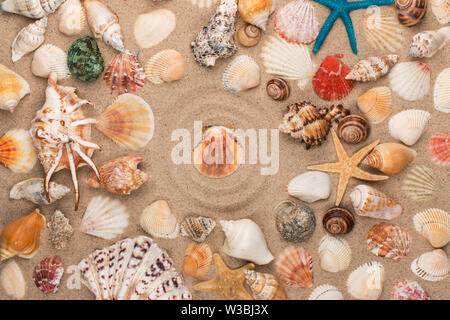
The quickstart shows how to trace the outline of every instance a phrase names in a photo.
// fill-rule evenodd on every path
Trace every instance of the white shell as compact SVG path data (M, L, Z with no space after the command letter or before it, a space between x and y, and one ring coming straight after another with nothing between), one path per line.
M81 222L81 231L88 234L105 239L112 239L122 234L128 225L128 220L129 216L127 208L117 200L114 200L110 198L101 196L97 196L91 200L88 206Z
M2 267L0 275L0 283L2 287L6 294L14 299L23 299L25 295L26 291L26 284L22 272L20 268L15 261L11 261Z
M429 0L428 2L431 6L432 11L439 23L444 24L450 23L450 0Z
M134 26L134 34L137 44L142 48L149 48L156 45L168 37L174 29L176 25L176 19L175 15L172 11L165 9L158 9L147 13L139 15L136 19Z
M30 93L30 87L27 81L22 77L2 64L0 64L0 109L9 111L13 112L15 107L19 104L20 100L25 96Z
M209 8L214 4L218 2L218 0L185 0L190 2L194 5L200 8L200 9L205 8Z
M15 62L22 58L25 55L35 50L43 43L45 39L44 35L46 30L48 18L45 17L32 23L22 29L17 35L14 40L12 44L12 61Z
M440 248L445 246L450 240L450 214L443 210L434 208L430 208L418 213L413 217L413 221L416 231L429 241L431 245L435 248Z
M430 118L430 113L426 111L414 109L409 109L396 114L390 119L389 124L389 132L392 137L401 141L405 144L409 146L413 145L418 141L422 134Z
M256 1L252 0L240 0L238 3L239 13L241 17L244 21L257 27L266 32L269 16L275 11L276 7L277 0L260 0Z
M80 0L66 0L65 2L58 11L58 28L60 32L66 35L71 36L77 35L81 33L85 29L87 25L86 20L86 14L84 9L81 4Z
M44 179L40 178L32 178L20 182L16 184L11 188L9 198L18 200L21 199L25 199L39 205L45 204L49 204L46 197L44 189ZM65 186L52 181L50 181L49 186L50 204L60 199L70 192L71 192L71 189Z
M409 62L404 62L396 64L389 73L390 85L393 91L397 93L402 98L409 101L415 101L424 97L429 91L431 83L431 74L429 65L422 62L413 61Z
M229 221L221 220L219 221L222 227L226 237L223 247L223 251L227 254L233 257L254 262L255 263L261 265L267 264L273 260L274 258L267 246L264 234L258 225L250 219L240 219L242 220Z
M350 264L351 260L351 249L346 240L341 237L337 236L333 236L326 234L320 241L318 250L320 258L320 267L324 270L330 272L338 272L347 269Z
M261 55L265 69L267 73L276 75L288 80L298 80L298 86L303 90L311 80L314 75L316 66L313 63L311 59L308 47L304 45L289 43L285 40L279 37L270 36L265 42L263 46Z
M409 171L405 178L403 182L402 189L408 197L414 200L428 200L434 198L436 195L436 185L432 170L427 167L423 166L417 166Z
M227 67L224 72L222 78L222 82L225 90L235 93L247 90L256 87L260 84L260 69L258 65L254 59L246 55L240 55L235 58Z
M156 84L160 84L164 82L171 82L180 79L184 77L185 69L186 65L184 57L177 51L172 49L167 49L159 52L150 58L150 60L146 63L144 67L147 79Z
M409 56L421 58L431 58L434 54L445 46L449 42L450 38L450 26L448 27L444 27L438 30L434 31L424 31L417 34L413 36L412 41L409 52Z
M450 113L450 68L445 68L447 69L442 70L438 76L435 83L434 90L434 108L439 111L446 113Z
M65 1L63 0L6 0L0 4L0 10L17 14L31 18L38 19L42 18L50 13L55 12L60 5Z
M435 250L423 253L417 258L412 262L411 267L412 272L421 278L428 281L435 282L443 280L447 278L450 274L450 261L448 258L446 253L441 249L435 249Z
M40 77L47 78L51 72L55 72L57 75L57 80L63 80L69 78L71 74L68 68L67 63L67 54L63 50L56 46L52 45L44 45L34 52L33 58L31 66L31 70L34 75Z
M145 208L141 215L140 220L140 225L146 232L155 237L173 239L177 237L179 232L179 225L175 217L172 213L167 202L163 200L159 200L154 202L149 206Z
M328 284L324 284L315 288L310 295L308 299L309 300L344 300L344 298L341 292L334 286Z
M323 199L327 199L331 192L331 180L327 174L319 171L308 171L293 178L287 185L286 190L289 195L297 198L303 201L310 203Z
M381 295L383 288L383 283L385 278L385 274L383 265L377 262L374 261L363 264L351 273L347 281L347 287L348 291L354 298L364 300L377 300Z

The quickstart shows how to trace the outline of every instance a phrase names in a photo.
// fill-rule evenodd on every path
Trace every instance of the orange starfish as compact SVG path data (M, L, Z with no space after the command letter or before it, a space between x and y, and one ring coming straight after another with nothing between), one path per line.
M388 176L371 174L357 167L363 159L380 141L379 139L367 146L361 149L350 157L346 153L333 128L331 130L335 148L339 161L334 163L330 163L308 166L307 169L338 173L340 174L340 176L336 201L336 207L340 204L346 189L349 179L353 177L363 180L370 181L379 181L388 179Z
M214 253L213 260L216 271L216 277L210 280L199 283L194 286L194 289L198 291L215 291L221 300L228 300L232 299L243 300L253 300L253 298L247 291L244 286L245 276L243 270L249 270L255 268L254 264L250 263L237 269L231 270L226 265L219 254Z

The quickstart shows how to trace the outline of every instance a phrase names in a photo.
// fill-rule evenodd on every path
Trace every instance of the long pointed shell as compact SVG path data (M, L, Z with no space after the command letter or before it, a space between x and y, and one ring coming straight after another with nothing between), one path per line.
M52 45L44 45L35 51L33 57L31 68L32 73L36 76L44 78L48 78L51 72L56 72L58 80L63 80L68 78L71 74L67 65L67 54L63 50L56 46Z
M339 236L331 236L327 234L320 241L318 249L319 254L320 258L320 267L324 270L330 272L339 272L347 269L350 264L351 260L351 249L346 240Z
M286 296L284 292L283 288L276 278L272 274L257 272L253 270L243 269L245 280L251 291L256 299L263 300L286 300Z
M400 56L393 54L380 57L370 57L366 59L359 61L352 69L345 78L345 79L365 82L370 81L375 81L387 74L392 67L398 62Z
M408 255L410 240L409 234L407 230L395 224L382 222L382 223L374 225L368 232L367 241L368 248L370 252L377 256L389 258L399 261Z
M87 21L85 10L81 4L80 0L66 0L65 2L58 11L58 27L59 31L66 35L71 36L77 35L81 33L85 29L87 25Z
M286 188L287 193L291 196L295 197L303 201L310 203L323 199L327 199L331 192L331 180L327 174L319 171L308 171L293 178L288 184ZM314 188L310 187L314 184Z
M383 288L383 283L385 278L385 274L383 265L377 262L369 262L362 265L352 272L348 278L347 283L347 287L348 291L354 298L364 300L377 300L380 296L382 292Z
M107 86L111 88L111 91L117 90L119 94L131 92L135 92L138 87L143 87L146 79L144 69L140 65L137 57L128 50L118 55L110 62L105 71L103 78L105 81Z
M27 81L22 77L5 66L0 63L0 109L1 109L13 112L15 108L23 97L30 93L30 87Z
M0 4L0 10L17 14L36 19L42 18L50 13L55 12L58 7L65 1L63 0L7 0Z
M254 59L246 55L242 55L237 57L228 65L223 74L222 78L222 82L225 90L235 93L253 88L260 84L260 69L258 65Z
M23 299L26 293L26 284L21 269L15 261L10 261L4 266L2 268L0 275L0 283L5 293L9 296L14 299Z
M362 95L357 99L357 104L360 111L371 123L376 124L380 123L387 118L392 108L392 102L391 91L389 87L376 87L369 90Z
M184 260L183 265L183 272L188 275L195 278L204 278L207 273L212 260L212 253L211 249L207 243L203 242L204 243L192 243L186 248Z
M438 76L435 83L434 90L434 108L439 111L446 113L450 113L450 68L445 68L447 69L442 70Z
M150 60L146 63L144 67L147 79L155 84L160 84L164 82L170 82L181 79L184 77L186 65L184 57L177 51L172 49L166 49L168 50L163 50L152 56Z
M430 208L418 213L413 217L413 221L416 231L429 241L431 245L435 248L440 248L445 246L450 240L450 217L449 213L443 210L435 208Z
M309 300L344 300L344 298L341 292L334 286L326 284L325 284L315 288L310 295L308 299Z
M16 173L25 173L30 171L34 166L37 160L37 158L31 138L28 132L22 129L13 129L4 134L0 139L0 163L11 170Z
M276 261L276 268L281 280L286 284L302 288L310 288L313 284L313 275L312 271L313 263L311 255L302 247L291 246L284 249L278 257Z
M48 18L45 17L35 22L30 24L22 29L17 35L12 44L12 61L15 62L22 58L25 55L35 50L43 43L45 39L44 35L46 30Z
M396 281L393 286L391 293L392 300L431 300L430 298L424 290L416 281L408 280L401 281Z
M240 0L238 3L238 8L241 18L246 22L254 25L265 31L269 16L270 16L275 9L276 5L276 0Z
M439 23L444 24L450 23L450 0L430 0L429 3L431 7L432 11Z
M414 150L397 143L383 143L376 146L372 152L364 159L362 163L369 166L377 169L386 174L391 175L395 174L399 172L404 168L412 161L416 158L417 152Z
M396 114L390 119L389 124L389 132L392 137L401 141L407 145L411 146L417 142L421 136L430 118L430 113L426 111L414 109L409 109Z
M428 200L434 198L436 195L437 186L432 170L425 166L417 166L410 170L403 181L402 189L408 197L414 200Z
M52 256L41 261L35 266L33 273L33 279L36 287L46 294L54 294L58 291L58 287L62 277L64 273L64 269L62 264L60 260L56 256Z
M443 280L450 276L450 261L447 256L446 252L441 249L434 249L436 250L429 251L422 254L412 262L411 267L412 272L419 277L423 279L428 281L435 282Z
M430 66L422 62L412 61L410 62L402 62L394 66L389 74L390 84L392 90L398 94L402 98L409 101L415 101L424 97L429 91L431 83Z
M179 225L175 217L172 213L167 202L163 200L159 200L154 202L149 206L145 208L141 215L140 220L140 225L146 232L155 237L173 239L177 237L179 232Z
M424 31L417 34L413 36L409 51L409 56L420 58L431 58L434 54L445 46L450 40L450 26L448 27L444 27L435 31Z
M180 234L183 236L189 236L193 240L199 242L203 242L207 237L213 230L215 228L216 224L215 220L211 218L200 216L189 216L185 217L180 226Z
M450 163L450 133L446 132L436 132L430 139L428 143L428 152L433 162L441 166L448 166Z
M50 202L48 202L44 189L44 179L40 178L32 178L20 182L14 185L11 189L9 195L10 199L25 199L39 205L52 203L60 199L70 192L70 188L52 181L49 184L49 190Z
M165 9L158 9L147 13L139 15L136 19L134 25L134 36L139 47L146 49L155 46L167 38L175 28L176 24L176 19L175 15L172 11Z

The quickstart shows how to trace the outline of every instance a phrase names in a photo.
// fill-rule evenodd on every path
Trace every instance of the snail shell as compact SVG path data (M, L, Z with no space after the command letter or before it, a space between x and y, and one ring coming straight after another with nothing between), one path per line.
M351 231L354 225L354 217L352 213L348 209L341 207L332 207L326 212L323 218L323 225L326 230L327 231L332 234L343 234L347 233Z
M400 23L408 27L413 26L419 23L424 17L427 8L427 4L426 0L395 0L395 6L398 18Z
M283 79L279 78L275 78L268 81L266 88L267 93L273 100L277 100L282 101L289 97L290 93L290 89L288 83Z
M313 212L309 207L302 205L297 206L296 204L290 201L282 201L277 205L275 209L276 227L284 239L294 242L300 242L309 239L313 233L316 225L316 220Z
M259 28L253 25L248 24L243 26L236 32L236 37L239 43L246 47L252 47L258 44L260 40L261 36L261 32Z
M370 132L370 127L369 123L367 119L359 115L349 115L340 120L338 128L338 134L341 139L348 143L352 144L356 144L364 141L367 139Z

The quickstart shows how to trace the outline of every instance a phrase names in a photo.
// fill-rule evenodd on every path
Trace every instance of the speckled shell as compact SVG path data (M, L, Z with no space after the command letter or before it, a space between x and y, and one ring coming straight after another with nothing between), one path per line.
M450 68L445 68L447 69L442 70L438 76L435 83L434 90L434 108L439 111L446 113L450 113Z
M68 218L66 218L62 212L57 209L51 217L50 220L47 224L49 231L49 240L55 249L63 249L67 244L69 240L72 236L74 231L70 223Z
M399 261L408 255L410 243L410 238L407 230L395 224L382 222L382 223L374 225L368 232L367 241L368 248L370 252L377 256L384 257Z
M383 265L377 262L369 262L362 265L352 272L348 278L347 283L347 287L348 291L354 298L364 300L377 300L381 295L383 288L383 284L385 277L385 273Z
M344 300L344 298L341 292L334 286L328 284L324 284L315 288L311 293L308 299L309 300Z
M313 272L312 274L313 261L311 255L303 247L297 246L291 246L286 248L281 252L276 261L275 266L280 278L285 284L301 288L311 288L313 285Z
M396 114L390 119L389 124L389 132L392 137L401 141L407 145L410 146L414 144L418 141L422 134L430 118L430 113L426 111L413 109L408 109Z
M338 130L338 136L344 141L351 144L356 144L364 141L368 138L370 131L370 127L369 123L367 119L359 115L348 115L339 121Z
M77 35L81 33L85 29L87 25L87 20L85 10L81 4L80 0L66 0L58 11L58 27L59 31L66 35L71 36Z
M17 35L13 41L12 46L12 61L15 62L21 59L25 55L35 50L44 42L45 38L44 34L46 30L48 18L45 17L32 23L22 29Z
M409 280L401 280L403 281L397 280L393 285L391 293L391 300L431 300L431 299L421 286L415 281Z
M184 57L177 51L172 49L167 49L159 52L150 58L150 60L146 63L144 67L147 79L155 84L160 84L164 82L170 82L178 80L184 77L186 65Z
M106 82L106 86L110 87L112 92L117 89L119 95L124 93L135 92L138 87L143 87L146 80L146 75L144 69L140 65L135 55L128 50L126 50L114 58L108 65L105 71L103 78Z
M39 19L44 17L51 13L55 12L60 5L65 1L63 0L7 0L0 4L0 10L7 12L15 13L24 16L35 19Z
M249 24L248 24L241 26L236 33L236 38L238 42L242 45L246 47L251 47L256 46L259 42L261 38L261 30L257 27L253 25Z
M180 233L182 236L186 236L190 237L193 241L201 242L205 241L208 235L212 232L216 225L215 220L211 218L200 216L189 216L185 217L180 226Z
M431 6L432 11L439 23L444 24L450 23L450 0L431 0L429 1L428 1L430 6Z
M245 280L251 291L254 297L259 300L285 300L287 299L282 286L274 276L270 274L266 273L257 272L253 270L244 269Z
M431 85L431 73L429 65L425 63L416 61L412 61L406 62L399 63L393 67L389 75L390 85L393 91L397 93L402 98L409 101L414 101L419 100L427 94Z
M143 210L140 219L140 225L144 231L155 237L173 239L177 237L179 232L179 224L176 219L176 218L172 213L167 202L164 200L159 200L154 202Z
M53 257L46 258L37 264L34 269L33 275L33 279L36 287L46 294L54 294L58 291L58 287L62 277L64 273L64 269L62 264L60 260L55 256L51 256Z
M429 241L430 244L435 248L439 248L443 247L450 242L450 217L449 213L443 210L435 208L430 208L418 213L413 217L413 221L416 231Z
M185 251L185 255L183 264L182 268L184 273L192 277L197 278L204 278L207 273L212 260L212 253L211 249L207 243L203 242L204 243L193 243L189 244Z
M393 175L399 172L403 169L412 161L416 158L417 152L414 150L397 143L384 143L376 146L372 152L361 162L368 166L375 168L388 175Z
M372 124L376 124L380 123L387 118L392 108L392 100L391 91L389 87L376 87L369 90L362 95L357 99L357 104L360 111Z
M428 152L430 157L433 162L441 166L448 166L450 163L450 133L446 132L436 132L430 139L428 143Z
M324 229L330 233L335 235L349 233L352 229L354 225L354 217L352 213L348 209L341 207L333 207L328 209L324 216L322 221Z
M176 16L172 11L165 9L157 9L141 15L137 16L134 25L134 36L139 47L146 49L155 46L167 38L175 28L176 24Z
M254 59L249 56L245 55L240 55L235 58L227 67L224 72L222 76L222 83L225 89L226 90L232 93L239 93L237 92L248 90L252 88L257 87L260 83L261 74L260 69L257 63Z
M246 22L254 25L260 28L265 31L268 19L271 14L272 14L276 7L276 0L240 0L238 3L238 8L241 18Z
M450 26L448 27L444 27L435 31L424 31L417 34L413 36L409 51L409 56L420 58L430 58L437 52L445 46L450 40Z
M320 266L323 270L334 273L342 271L348 268L349 264L350 265L352 253L350 247L345 239L339 236L331 236L327 234L320 241L318 249L320 260Z
M323 199L327 199L331 192L331 181L329 177L326 173L318 171L308 171L293 178L288 184L286 188L287 193L291 196L295 197L303 201L310 203Z
M63 50L56 46L52 45L44 45L37 49L34 53L31 68L32 73L36 76L44 78L48 78L51 72L55 72L57 75L57 80L62 80L66 79L70 77L71 73L67 65L67 60L68 56Z
M284 80L280 78L275 78L268 81L266 87L266 91L269 96L270 97L274 100L278 101L282 101L288 98L290 94L290 88L287 82Z
M31 138L28 132L22 129L12 129L5 133L0 139L0 163L15 173L27 173L33 168L37 160L37 158Z
M15 108L19 103L21 99L30 93L30 87L27 81L22 77L2 64L0 64L0 109L9 111L13 112Z
M21 269L15 261L10 261L2 267L0 274L0 283L5 293L9 296L14 299L23 299L26 293L26 284Z
M67 64L70 71L74 77L82 81L92 81L98 78L102 73L104 69L104 62L95 39L89 36L85 36L76 40L71 46L68 52L68 57Z
M316 222L315 216L313 212L309 207L302 205L297 205L290 201L281 201L275 208L275 220L277 229L284 239L294 242L301 242L309 239L315 230Z
M27 200L39 205L48 204L55 202L63 197L71 191L69 187L53 182L53 181L49 183L49 190L50 202L48 202L45 194L44 187L44 179L40 178L32 178L20 182L16 184L11 188L9 196L10 199L17 199L15 200L23 199Z
M441 249L434 249L436 250L429 251L422 254L412 262L411 267L412 272L419 277L427 281L435 282L443 280L449 277L450 273L450 261L447 256L446 252Z
M399 21L402 24L409 27L417 24L422 21L425 15L427 8L427 0L395 0L395 7Z
M425 166L417 166L410 170L403 181L402 189L408 197L414 200L428 200L434 198L436 195L437 186L434 175L431 169Z
M370 81L375 81L387 74L392 67L397 63L399 59L398 55L393 54L380 57L370 57L366 59L359 61L346 76L345 79L365 82Z

